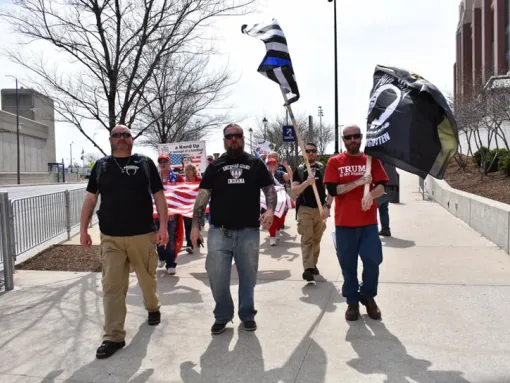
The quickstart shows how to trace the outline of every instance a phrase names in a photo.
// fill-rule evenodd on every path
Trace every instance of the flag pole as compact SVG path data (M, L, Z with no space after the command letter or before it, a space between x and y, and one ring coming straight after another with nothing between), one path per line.
M283 88L281 86L280 88L285 102L285 106L291 119L292 123L294 127L297 140L303 154L303 158L304 158L308 173L310 176L312 173L311 168L307 157L305 154L305 147L304 142L301 136L299 131L297 122L293 113L291 106L288 102L287 96ZM318 192L315 182L312 186L317 203L321 217L322 217L323 211L322 206Z
M367 158L365 176L368 176L371 172L372 158L371 156L367 156ZM364 196L366 196L369 192L370 185L369 184L365 184L364 187Z

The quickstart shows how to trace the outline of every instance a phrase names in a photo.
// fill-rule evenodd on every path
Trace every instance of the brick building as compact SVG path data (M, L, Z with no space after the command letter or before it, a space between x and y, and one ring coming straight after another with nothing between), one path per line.
M510 28L509 24L510 16L509 0L462 0L459 7L459 21L456 36L456 62L454 66L454 92L456 101L462 98L471 96L487 83L491 77L505 75L510 71L510 51L509 40Z

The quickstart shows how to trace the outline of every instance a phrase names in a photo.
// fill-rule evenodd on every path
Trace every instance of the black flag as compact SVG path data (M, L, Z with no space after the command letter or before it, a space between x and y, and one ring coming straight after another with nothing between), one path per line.
M457 124L445 98L435 86L417 74L399 68L379 66L375 67L374 78L374 85L370 95L370 101L368 114L365 153L384 162L424 178L429 174L435 178L442 179L449 162L456 152L459 142Z

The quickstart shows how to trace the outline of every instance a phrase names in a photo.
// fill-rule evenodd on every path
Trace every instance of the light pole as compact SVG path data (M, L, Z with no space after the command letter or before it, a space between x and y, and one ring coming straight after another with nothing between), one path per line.
M253 154L253 143L252 139L253 129L251 128L249 128L250 138L250 146L251 154Z
M70 163L69 167L72 169L72 159L73 161L72 152L72 144L74 143L73 140L70 144Z
M264 126L264 141L266 141L267 137L267 126L268 122L267 118L264 117L262 121Z
M338 58L337 51L337 13L336 0L327 0L334 3L334 58L335 92L335 150L334 154L339 154L339 142L338 119L338 65L337 56Z
M323 111L322 106L319 106L318 108L319 126L319 134L322 140L323 134L323 128L322 123ZM324 147L320 149L325 152L326 150L326 148ZM325 153L320 153L323 154Z
M18 86L18 82L17 78L11 75L5 75L8 77L12 77L15 79L16 83L16 128L17 150L17 184L20 184L20 139L19 118L19 107Z

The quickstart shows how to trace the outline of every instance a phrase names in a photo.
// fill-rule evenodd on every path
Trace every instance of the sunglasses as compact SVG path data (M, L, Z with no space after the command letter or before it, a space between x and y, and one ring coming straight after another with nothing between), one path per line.
M317 149L306 149L305 151L307 154L312 153L317 153Z
M228 140L232 140L234 138L240 139L243 138L243 133L233 133L231 134L227 134L223 137Z
M124 132L120 133L113 133L112 132L111 137L116 138L130 138L132 137L130 133Z
M358 133L359 134L355 134L345 135L342 137L346 140L356 139L360 139L362 136L362 135Z
M161 164L167 164L170 162L166 160L159 160L158 163Z

